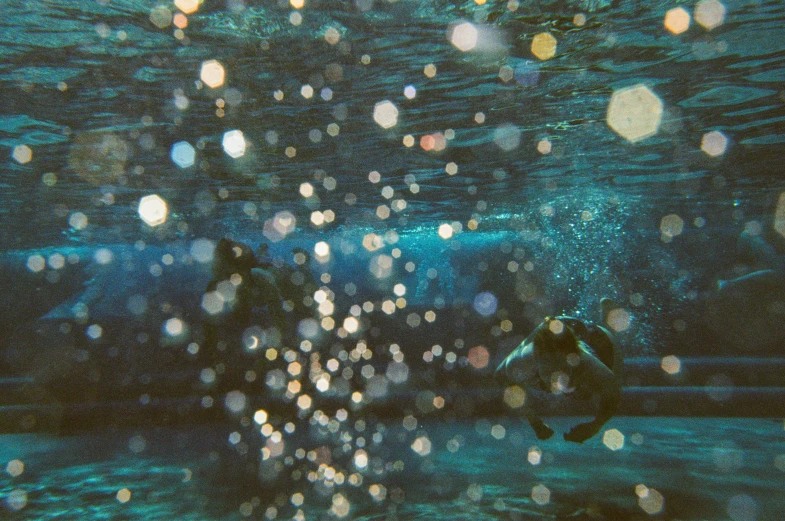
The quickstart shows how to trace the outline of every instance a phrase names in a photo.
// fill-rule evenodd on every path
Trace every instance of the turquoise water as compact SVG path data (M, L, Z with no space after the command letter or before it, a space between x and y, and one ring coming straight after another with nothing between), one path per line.
M552 1L284 0L51 0L35 2L0 0L0 289L0 515L15 519L658 519L755 521L781 518L785 395L785 178L782 171L785 111L785 6L781 0L673 1L556 0ZM547 317L564 315L609 328L625 360L619 409L595 436L578 445L561 439L593 406L570 395L546 396L571 368L543 367L538 382L498 382L493 369ZM556 436L539 441L524 420L524 406L539 403ZM598 303L613 298L616 315L603 317ZM234 260L223 255L221 238L233 241Z
M300 514L308 518L395 519L646 519L649 515L667 519L777 519L782 511L782 422L757 419L709 419L627 418L615 418L610 426L627 434L621 446L612 450L598 443L586 447L564 442L533 443L527 429L518 421L502 419L490 421L426 422L413 432L391 424L389 448L399 467L382 478L367 476L361 485L333 485L319 490L297 509L280 490L255 489L221 464L221 440L229 426L181 428L126 429L52 439L32 434L5 436L2 458L20 457L26 462L24 475L11 479L5 476L0 489L7 498L14 491L25 491L28 506L9 518L48 519L214 519L269 518L273 511L284 520ZM431 440L430 453L420 456L409 447L415 439L425 435ZM349 513L341 515L332 498L336 492L346 499ZM386 483L383 495L371 496L366 490L380 482ZM295 494L308 488L299 482L286 492ZM131 491L128 502L118 501L118 491ZM570 418L558 420L558 427L568 426ZM504 436L494 430L504 426ZM144 440L143 450L135 445Z

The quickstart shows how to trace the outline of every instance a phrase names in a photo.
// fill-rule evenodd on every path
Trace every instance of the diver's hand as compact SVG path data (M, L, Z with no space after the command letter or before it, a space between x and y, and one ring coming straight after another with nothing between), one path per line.
M564 440L572 442L581 443L595 435L599 430L600 427L593 422L580 424L574 427L568 432L564 434Z

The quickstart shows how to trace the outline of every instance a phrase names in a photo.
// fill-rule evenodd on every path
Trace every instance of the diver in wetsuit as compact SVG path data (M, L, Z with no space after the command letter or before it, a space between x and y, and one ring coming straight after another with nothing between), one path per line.
M580 443L595 435L615 413L621 401L622 368L623 362L622 355L609 330L600 325L587 324L574 317L559 316L554 318L548 317L500 364L496 371L496 378L506 385L521 385L525 390L524 414L539 439L549 439L554 431L544 423L537 411L530 403L533 394L559 395L581 401L593 399L597 400L597 414L595 420L577 425L564 435L565 440ZM602 323L606 325L609 313L618 307L611 299L602 299Z
M238 342L243 331L250 326L258 309L265 307L273 326L283 335L286 329L286 319L282 306L282 300L273 276L268 270L263 269L250 247L243 243L222 238L215 247L212 268L212 280L208 283L203 299L203 308L207 312L204 328L206 352L211 365L216 364L229 344Z

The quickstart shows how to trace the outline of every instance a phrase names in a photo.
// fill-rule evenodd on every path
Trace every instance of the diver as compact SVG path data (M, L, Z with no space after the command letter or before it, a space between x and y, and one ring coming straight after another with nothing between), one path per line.
M283 310L281 295L276 285L274 275L267 269L269 265L263 257L261 264L249 246L243 243L222 238L215 247L212 265L212 279L207 285L203 299L203 306L208 312L204 328L205 341L210 363L215 363L220 351L225 351L227 342L238 340L243 331L248 327L261 308L265 308L272 325L278 329L282 336L286 330L286 317ZM214 304L205 307L207 299Z
M728 289L729 286L757 279L768 281L785 278L785 254L780 253L773 243L762 233L757 233L746 229L738 236L736 247L738 260L747 265L751 272L731 280L718 280L718 290Z
M708 293L701 307L701 321L718 341L712 344L712 353L725 350L727 354L739 354L762 356L779 356L785 339L785 255L785 242L774 226L763 228L748 227L737 237L735 264L732 278L716 280L716 290Z
M620 405L621 395L623 357L609 330L601 325L587 324L576 318L564 316L548 317L515 349L503 361L496 370L496 378L506 385L521 385L525 392L524 414L539 439L544 440L550 438L554 431L544 423L535 407L531 403L533 395L544 395L546 404L556 395L579 401L594 401L598 412L594 420L575 426L563 436L565 440L580 443L594 436L615 413ZM609 314L618 307L611 299L605 298L601 300L602 324L607 324Z

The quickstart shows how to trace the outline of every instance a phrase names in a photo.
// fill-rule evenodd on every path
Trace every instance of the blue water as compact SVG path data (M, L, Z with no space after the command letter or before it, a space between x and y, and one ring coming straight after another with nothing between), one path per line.
M785 112L785 5L782 1L742 0L688 2L585 0L500 1L332 0L292 1L0 0L0 149L0 473L0 515L16 519L618 519L761 520L782 518L783 424L785 413L785 179L782 173ZM622 313L613 333L625 358L621 408L597 435L578 446L561 438L589 409L554 403L544 414L557 433L551 440L538 441L492 371L547 316L566 315L598 323L600 298L613 298ZM217 275L215 248L223 237L255 249L267 244L252 299ZM166 205L155 222L141 203L151 196ZM691 24L682 32L663 22L686 12ZM217 295L238 308L213 316Z

